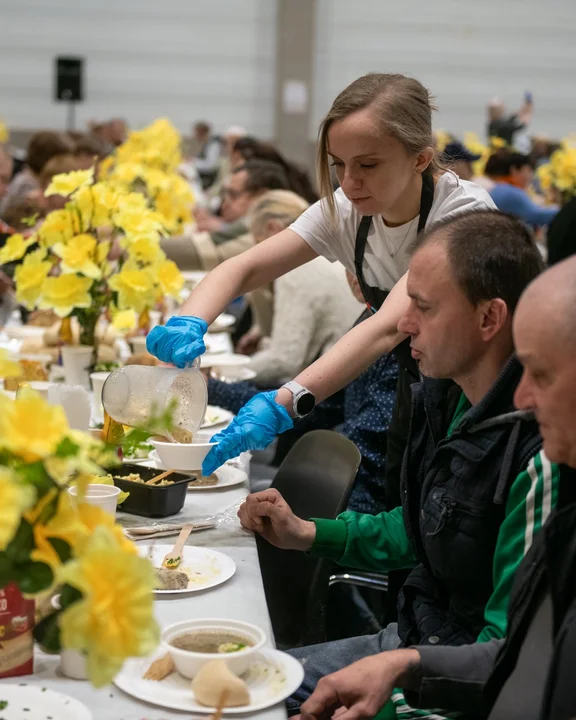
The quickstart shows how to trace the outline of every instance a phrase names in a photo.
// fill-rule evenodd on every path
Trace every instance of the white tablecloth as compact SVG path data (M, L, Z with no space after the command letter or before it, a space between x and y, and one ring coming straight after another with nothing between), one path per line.
M192 534L187 544L216 548L230 556L237 565L236 574L227 582L213 589L184 596L169 596L156 602L156 616L161 627L190 618L224 617L247 621L258 625L269 635L271 645L273 640L264 594L254 537L241 529L237 519L220 525L216 528ZM97 691L87 682L66 679L59 674L59 658L38 653L34 676L0 681L16 683L27 682L60 691L78 699L91 709L95 720L171 720L207 717L159 708L135 700L113 686ZM220 513L239 504L248 492L247 485L216 491L189 491L183 513L187 517L204 517ZM283 720L286 716L284 705L280 704L261 713L249 713L249 717L264 720ZM147 524L147 519L127 516L140 525ZM175 538L158 538L157 543L173 543ZM180 522L182 515L166 518L166 522ZM233 518L230 511L225 517Z

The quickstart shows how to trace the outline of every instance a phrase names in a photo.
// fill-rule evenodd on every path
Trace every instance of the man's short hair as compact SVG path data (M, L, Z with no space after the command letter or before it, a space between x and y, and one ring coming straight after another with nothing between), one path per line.
M475 305L484 300L500 298L505 301L510 313L514 312L521 295L527 286L544 268L544 263L529 228L514 216L495 210L473 210L438 222L419 235L412 248L412 254L431 242L446 242L448 258L456 280L471 304Z
M246 190L251 193L256 193L266 190L285 190L290 189L290 186L287 174L283 167L274 162L262 160L250 160L232 171L234 173L243 172L247 172Z

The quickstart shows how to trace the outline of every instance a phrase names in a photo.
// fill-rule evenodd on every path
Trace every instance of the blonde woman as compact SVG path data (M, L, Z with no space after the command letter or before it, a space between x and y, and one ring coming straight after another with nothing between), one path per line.
M183 366L205 351L203 336L209 325L233 298L267 283L321 255L331 261L338 260L351 272L356 274L366 300L374 312L373 316L350 331L329 351L279 391L257 395L245 406L227 430L215 436L219 444L208 455L202 471L208 473L243 450L265 448L277 434L292 427L294 419L310 413L316 403L337 391L405 339L396 326L409 302L406 290L408 250L419 230L446 216L474 208L494 208L491 199L481 187L459 179L452 173L436 174L431 119L433 109L428 91L418 80L395 74L368 74L353 82L337 97L321 125L319 134L318 165L322 198L287 229L218 267L195 289L176 318L172 318L164 328L155 328L148 338L148 350L164 361ZM404 388L409 375L402 373L398 412L401 417L410 399ZM332 191L330 164L334 167L341 188ZM403 357L403 366L410 371L410 357L407 351Z

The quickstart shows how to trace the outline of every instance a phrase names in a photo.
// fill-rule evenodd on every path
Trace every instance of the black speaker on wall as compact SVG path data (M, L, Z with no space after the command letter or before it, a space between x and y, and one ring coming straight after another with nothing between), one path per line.
M55 96L56 101L71 102L79 102L84 99L83 74L84 59L80 57L58 56L55 59Z

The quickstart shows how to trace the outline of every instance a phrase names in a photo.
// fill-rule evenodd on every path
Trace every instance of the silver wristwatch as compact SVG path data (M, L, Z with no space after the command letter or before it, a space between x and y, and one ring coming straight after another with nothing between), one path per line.
M309 414L314 410L316 403L315 396L307 389L295 381L291 381L285 384L281 387L287 388L293 395L293 413L295 417L302 418Z

